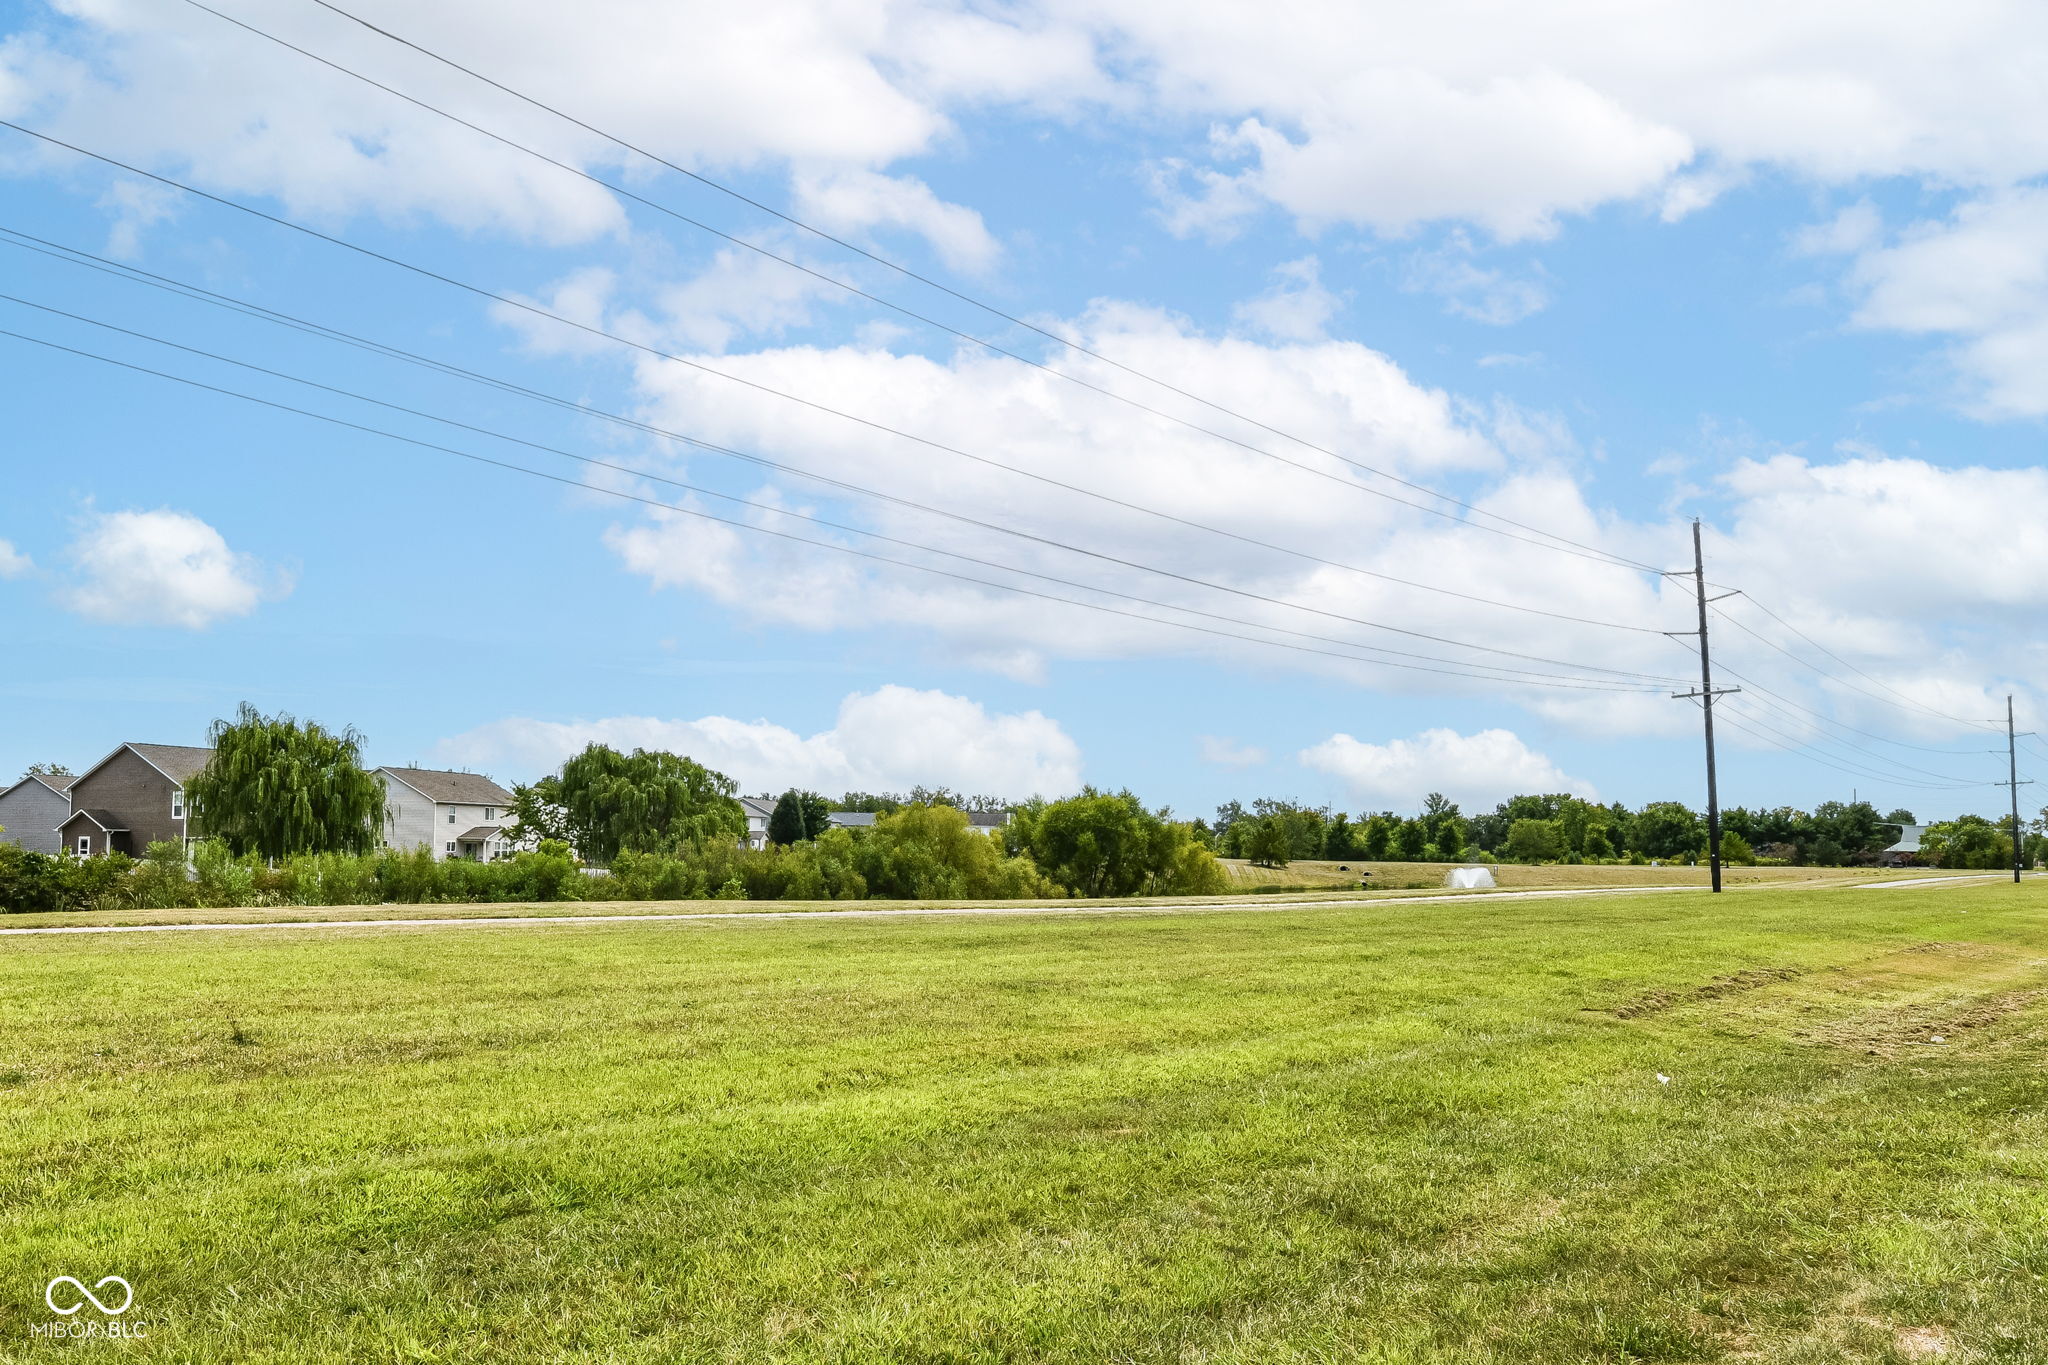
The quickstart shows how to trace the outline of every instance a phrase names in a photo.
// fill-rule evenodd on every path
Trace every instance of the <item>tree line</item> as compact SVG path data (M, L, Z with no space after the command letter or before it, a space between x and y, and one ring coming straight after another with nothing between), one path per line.
M1633 809L1620 802L1601 804L1563 793L1513 796L1488 812L1467 816L1442 793L1430 793L1419 813L1406 817L1390 811L1353 814L1271 798L1223 804L1213 819L1193 822L1195 837L1222 856L1274 867L1301 860L1443 862L1480 861L1549 862L1697 862L1708 857L1705 816L1678 801L1655 801ZM1734 807L1721 812L1723 861L1824 866L1868 865L1900 837L1900 826L1919 823L1908 808L1881 814L1869 801L1827 801L1813 809ZM1938 867L2004 867L2011 863L2014 836L2011 817L1964 816L1926 828L1920 861ZM2048 860L2048 807L2020 831L2022 858L2031 865Z

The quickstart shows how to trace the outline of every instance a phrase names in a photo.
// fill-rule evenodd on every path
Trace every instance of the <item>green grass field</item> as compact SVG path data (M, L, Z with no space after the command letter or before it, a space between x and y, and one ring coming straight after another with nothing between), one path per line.
M1526 901L1347 902L1271 913L141 934L0 939L0 1358L185 1361L1484 1362L2048 1360L2048 882L1932 889L1776 888ZM127 1278L144 1339L61 1344L33 1336L48 1280Z

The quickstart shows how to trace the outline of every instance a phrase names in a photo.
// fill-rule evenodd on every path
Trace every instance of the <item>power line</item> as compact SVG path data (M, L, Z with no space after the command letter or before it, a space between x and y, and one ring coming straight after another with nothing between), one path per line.
M1638 571L1654 572L1650 567L1477 508L1373 466L1280 432L1274 432L1360 471L1387 479L1562 544L1549 544L1469 522L1441 509L1399 498L1173 414L933 318L754 243L711 226L638 193L405 92L195 0L186 3L250 33L429 112L685 224L928 326L1163 420L1346 487L1475 529L1493 532L1524 543Z
M1427 667L1322 650L1160 618L1060 596L784 532L622 490L595 485L245 393L1 328L0 335L243 401L498 468L760 534L999 590L1160 625L1360 663L1497 682L1520 682L1524 679L1495 676L1514 671L1483 664L1470 667L1495 668L1494 675ZM1593 681L1538 681L1531 677L1527 685L1621 692L1648 691L1641 686ZM803 513L746 501L710 490L697 490L734 502L821 525L834 525ZM1195 615L1211 614L1147 599L1135 599L1165 609ZM1131 595L1080 584L1086 590L1127 598ZM1242 623L1283 634L1300 634L1260 623ZM914 547L959 559L970 558L932 547ZM1353 648L1392 653L1373 646L1339 641ZM1046 576L997 564L1000 569L1035 577ZM878 539L888 539L853 527L837 527Z
M1759 601L1749 597L1750 603L1780 625L1827 656L1903 701L1932 715L1960 724L1996 729L1996 721L1975 721L1950 715L1928 706L1893 687L1837 654L1790 623Z
M1860 686L1813 663L1774 641L1725 611L1716 609L1716 614L1779 653L1826 678L1876 701L1902 711L1914 709L1931 716L1958 724L1980 728L1977 723L1934 710L1916 703L1910 708ZM1756 604L1769 615L1768 609Z
M927 438L750 380L561 315L522 300L494 292L278 216L146 170L0 118L0 125L87 157L391 265L678 364L946 453L1187 527L1277 552L1347 569L1351 566L1108 495ZM1514 652L1457 641L1447 641L1459 647L1514 656Z
M1724 665L1720 669L1723 673L1744 683L1743 693L1745 704L1753 709L1746 713L1759 726L1767 723L1754 712L1759 711L1774 715L1790 724L1799 724L1799 717L1792 712L1799 712L1815 720L1832 723L1828 718L1796 703ZM1951 774L1934 772L1824 734L1815 739L1800 739L1774 727L1768 728L1803 748L1816 748L1821 743L1832 744L1865 756L1877 762L1891 765L1906 772L1949 782L1974 785L1970 780ZM1886 780L1909 781L1914 779L1881 772L1864 774ZM1776 704L1760 701L1752 693L1775 699ZM1958 756L1970 756L1954 751L1940 750ZM1673 640L1681 648L1685 648L1681 641Z
M1569 545L1584 556L1649 573L1660 572L1654 567L1507 518L1423 485L1357 462L1324 447L1125 364L1048 329L1039 326L870 251L612 134L408 39L373 24L325 0L313 1L343 18L646 159L824 240L1011 324L1029 330L1057 344L1260 429L1465 510L1559 542L1553 549ZM237 20L228 20L267 38L272 36ZM356 77L354 72L329 61L328 65ZM310 57L314 55L293 47Z
M1718 613L1725 619L1777 651L1819 674L1873 699L1901 710L1918 710L1926 715L1973 728L1997 728L1989 722L1974 721L1939 711L1915 700L1845 660L1786 621L1744 592L1745 599L1773 620L1832 659L1901 699L1893 702L1832 673L1778 644L1724 610Z
M1739 710L1722 716L1723 721L1762 740L1769 746L1855 777L1889 783L1893 785L1933 791L1952 791L1997 784L1959 783L1929 783L1845 765L1834 761L1832 757L1811 751L1810 746Z
M1911 743L1852 726L1803 705L1724 665L1722 671L1743 681L1749 690L1772 698L1781 706L1813 720L1882 743L1910 750L1948 756L1969 757L2000 752L1996 750L1959 750Z
M491 387L715 453L766 467L829 486L996 532L1119 563L1129 562L1060 542L1050 538L950 511L698 438L406 350L166 276L156 274L0 225L0 243L43 255L250 316ZM1575 623L1645 634L1661 634L1651 629L1493 599L1321 557L1276 544L1270 547L1312 562L1415 589L1478 604Z
M1751 705L1796 726L1801 723L1802 718L1827 722L1827 718L1724 666L1723 672L1746 683L1745 696ZM1807 743L1830 744L1904 771L1945 780L1968 781L1953 774L1935 772L1823 732ZM1987 754L1998 751L1937 751L1960 757L1971 757L1981 752ZM1751 692L1773 700L1763 702Z
M1 292L2 300L222 363L453 427L624 474L722 498L731 496L626 466L600 460L521 437L403 405L184 344ZM1049 540L1033 536L1042 543L1196 586L1350 624L1529 661L1656 681L1656 677L1483 646L1479 646L1317 608ZM898 539L862 529L820 520L820 524L881 540L956 557L977 564L1057 582L1065 586L1126 596L1106 589ZM1389 650L1393 654L1471 667L1500 668L1477 660L1461 660ZM774 506L730 499L745 505L771 511L782 511ZM1257 624L1266 629L1283 629L1226 617L1238 624ZM1166 605L1142 598L1133 598L1154 605ZM1382 650L1381 646L1359 645L1363 648ZM1527 670L1501 670L1519 673Z
M1930 778L1940 781L1976 786L1975 780L1955 774L1929 770L1823 735L1798 741L1802 746L1818 749L1823 745L1831 745L1865 757L1871 762L1885 764L1917 779ZM1752 701L1748 713L1752 720L1763 723L1763 714L1796 726L1798 719L1782 711ZM1844 758L1843 762L1856 762L1856 759ZM1890 776L1881 772L1877 775Z

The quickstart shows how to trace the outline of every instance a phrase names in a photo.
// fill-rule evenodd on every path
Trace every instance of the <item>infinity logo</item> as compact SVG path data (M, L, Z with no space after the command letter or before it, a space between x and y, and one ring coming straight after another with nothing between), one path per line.
M71 1315L81 1310L87 1302L103 1314L116 1316L126 1311L133 1302L133 1289L125 1279L111 1275L102 1279L91 1289L74 1277L63 1274L50 1281L46 1287L46 1303L51 1310L61 1315ZM55 1297L58 1285L71 1285L82 1298L81 1302L74 1302L68 1307L60 1306ZM123 1296L119 1304L114 1306L104 1303L94 1294L93 1289L105 1290L110 1285L118 1285Z

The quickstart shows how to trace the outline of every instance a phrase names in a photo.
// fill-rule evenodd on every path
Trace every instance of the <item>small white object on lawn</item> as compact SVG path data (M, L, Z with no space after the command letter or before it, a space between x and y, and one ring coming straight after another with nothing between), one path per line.
M1662 1073L1657 1073L1657 1078L1660 1083L1668 1085L1671 1081L1671 1077Z
M1934 1043L1938 1044L1945 1043L1945 1037L1940 1035L1934 1035L1931 1040Z
M1447 874L1446 885L1451 888L1462 889L1494 888L1497 884L1489 869L1483 866L1454 868Z

